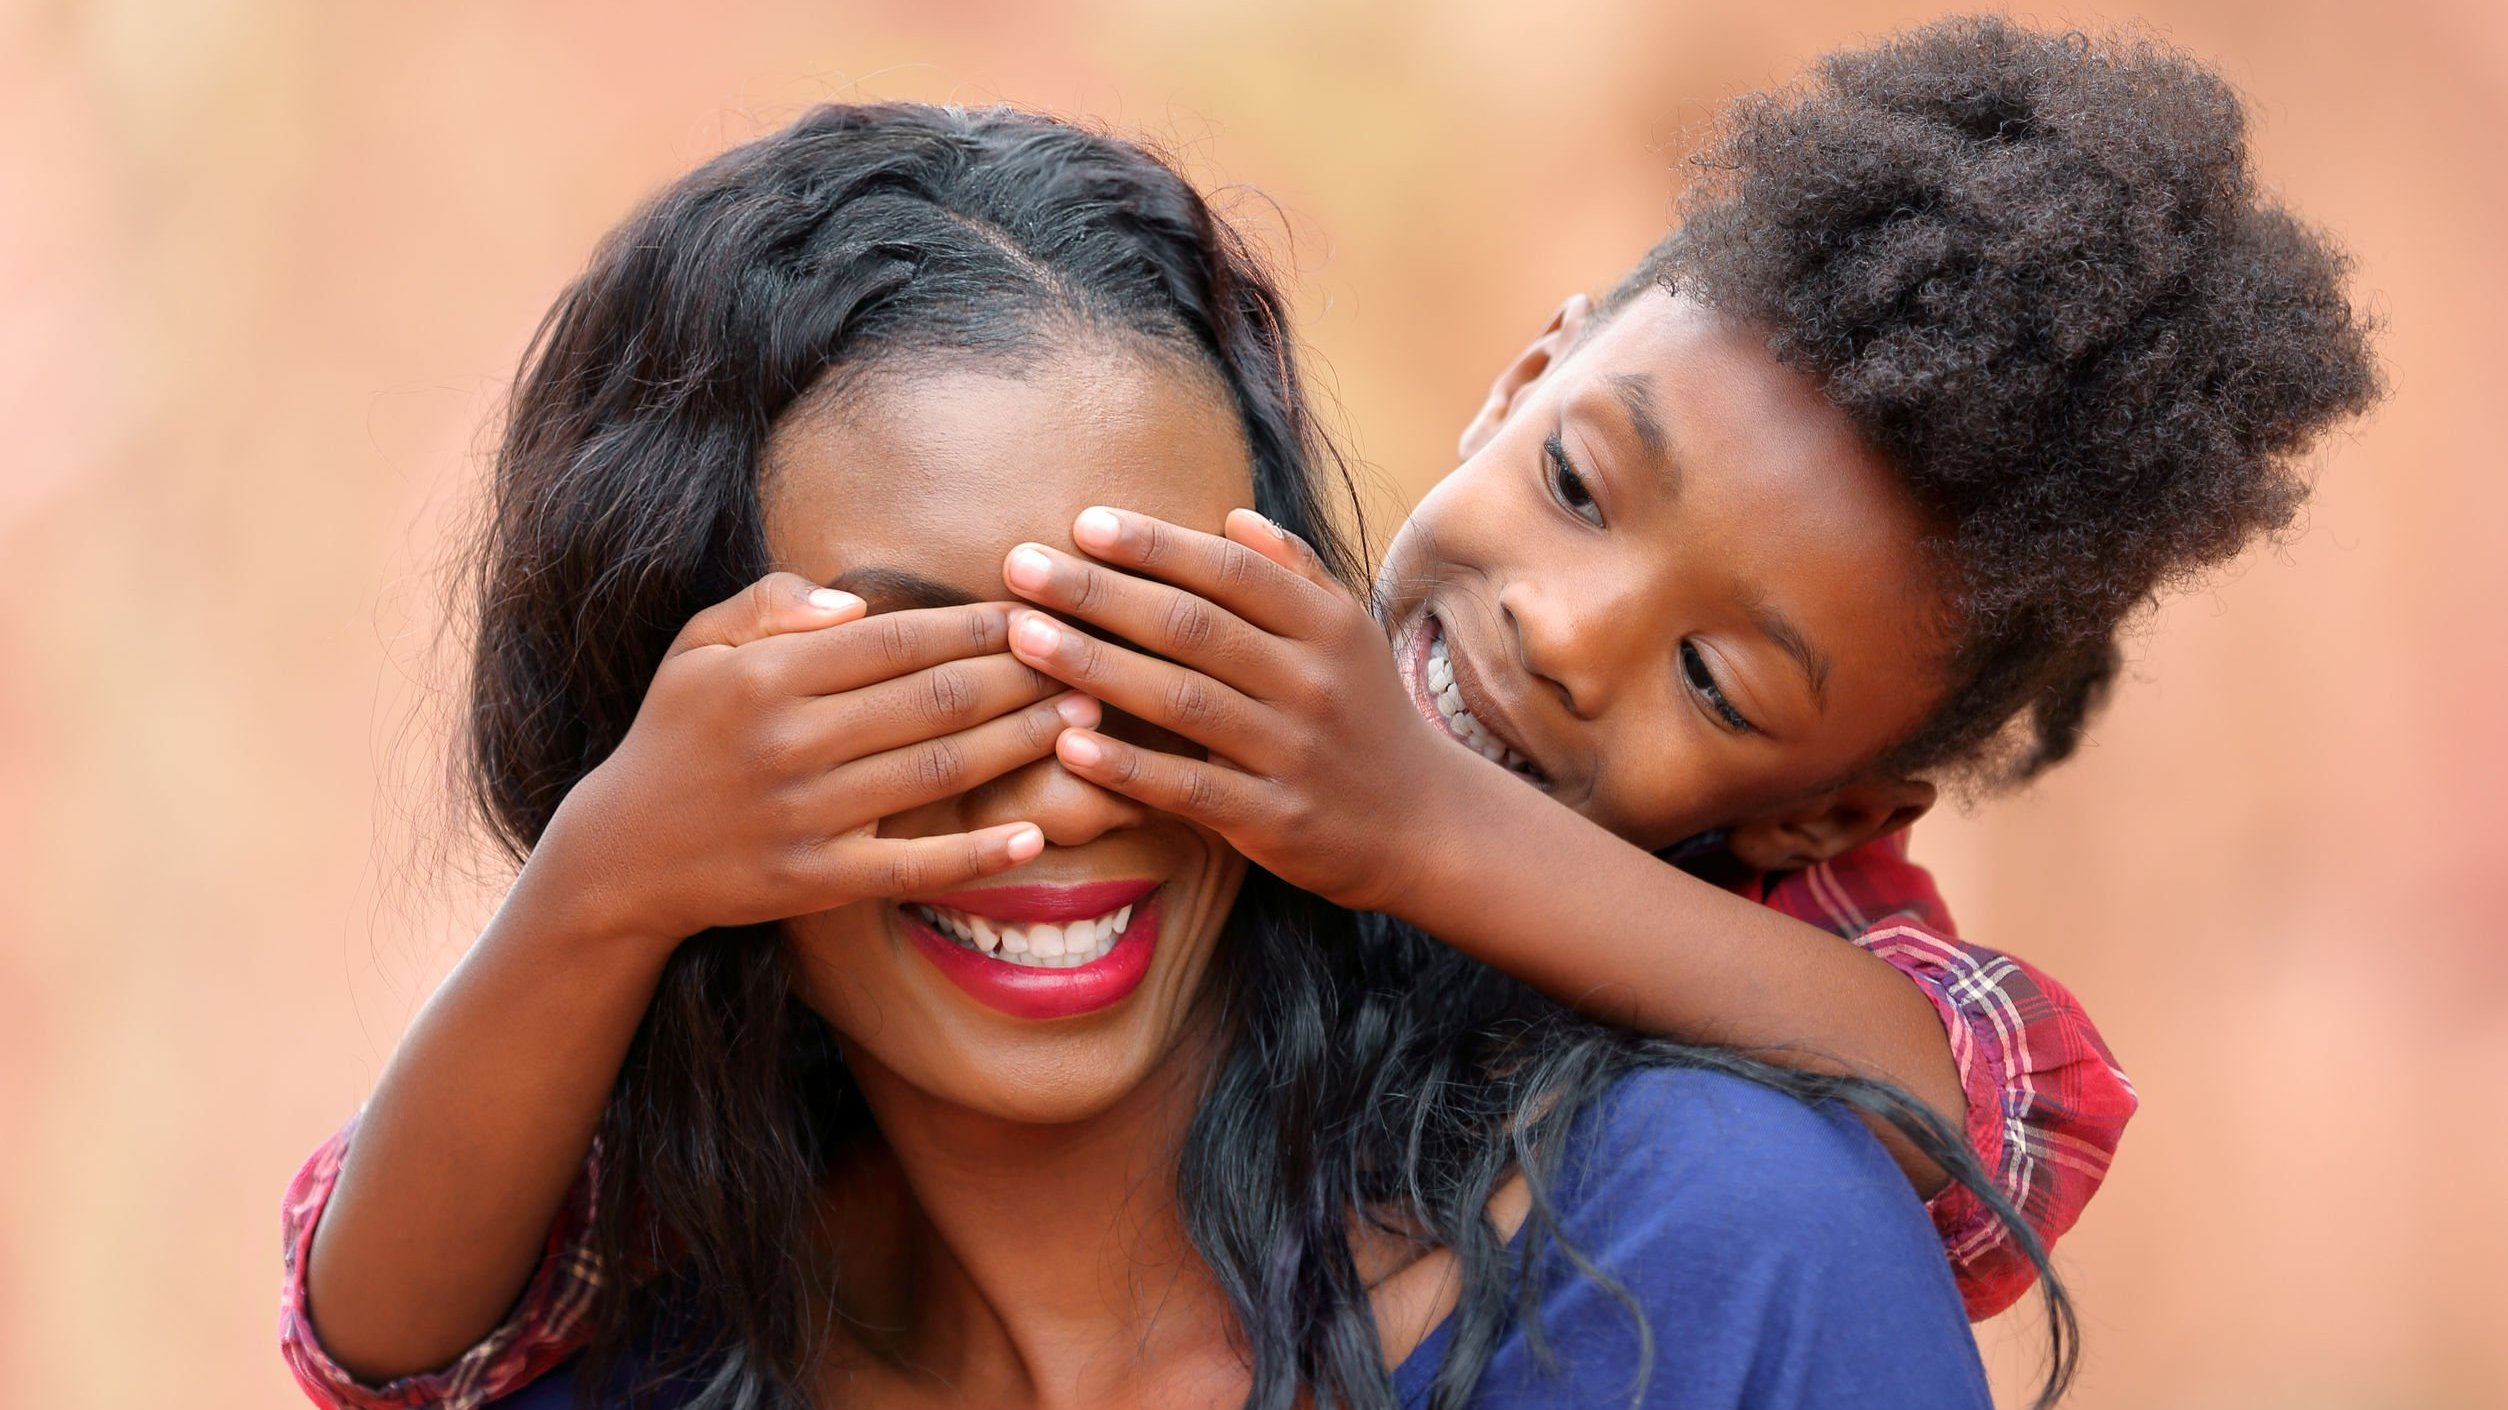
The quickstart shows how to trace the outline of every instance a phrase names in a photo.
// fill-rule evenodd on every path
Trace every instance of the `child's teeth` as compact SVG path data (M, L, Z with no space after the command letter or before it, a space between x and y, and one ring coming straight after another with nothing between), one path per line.
M1441 716L1460 741L1486 759L1517 771L1529 771L1529 761L1502 743L1464 706L1459 688L1455 681L1445 638L1440 634L1430 645L1426 668L1433 701Z
M918 903L911 909L932 927L970 949L1010 963L1042 968L1071 968L1095 962L1111 950L1129 926L1135 907L1128 905L1109 915L1062 924L1038 923L1015 925Z

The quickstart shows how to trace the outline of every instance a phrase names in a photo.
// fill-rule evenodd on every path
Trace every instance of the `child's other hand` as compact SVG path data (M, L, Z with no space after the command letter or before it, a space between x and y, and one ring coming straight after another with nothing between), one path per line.
M622 744L568 794L532 857L533 868L557 870L598 891L615 932L670 945L707 928L774 921L867 899L956 886L1034 858L1044 845L1040 829L1023 821L956 835L880 838L879 819L950 796L1049 754L1061 729L1098 722L1098 708L1004 653L1011 603L990 603L866 615L862 599L777 572L692 618L672 643Z
M1248 858L1292 883L1347 907L1387 910L1422 869L1418 861L1435 842L1435 809L1419 806L1429 780L1468 754L1439 740L1411 703L1381 629L1364 606L1326 572L1309 547L1249 510L1232 511L1221 538L1127 511L1093 508L1078 516L1073 539L1095 562L1031 543L1011 551L1004 576L1014 592L1141 649L1080 633L1038 611L1015 616L1010 648L1021 660L1107 704L1201 746L1207 760L1144 748L1090 727L1067 730L1056 745L1062 765L1093 783L1213 828Z

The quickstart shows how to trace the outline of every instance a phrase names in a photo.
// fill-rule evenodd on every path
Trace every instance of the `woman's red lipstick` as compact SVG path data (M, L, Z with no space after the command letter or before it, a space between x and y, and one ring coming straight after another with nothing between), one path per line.
M1030 884L948 893L905 903L899 909L909 935L940 972L983 1004L1016 1018L1043 1020L1077 1016L1107 1007L1127 996L1145 978L1158 938L1160 912L1157 881L1133 880L1056 885ZM1009 925L1060 924L1106 916L1131 905L1134 914L1106 954L1086 964L1061 969L1020 963L981 952L940 931L915 909L917 903Z

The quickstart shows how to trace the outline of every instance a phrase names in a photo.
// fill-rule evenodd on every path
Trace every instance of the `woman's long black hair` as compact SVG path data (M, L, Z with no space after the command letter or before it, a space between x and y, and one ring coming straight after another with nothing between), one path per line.
M869 105L825 107L680 179L609 237L539 330L515 392L480 551L469 767L480 811L513 854L526 854L569 789L621 742L668 643L686 619L766 572L759 485L762 452L779 417L833 372L913 358L1017 360L1078 329L1200 363L1226 384L1245 427L1258 510L1305 538L1346 581L1360 582L1363 561L1327 508L1337 457L1306 411L1279 296L1250 250L1179 175L1137 145L1017 111ZM1493 1353L1517 1267L1483 1211L1497 1186L1520 1169L1532 1187L1531 1244L1549 1236L1550 1196L1568 1126L1620 1074L1648 1064L1717 1069L1891 1123L2002 1216L2046 1274L2036 1242L1952 1131L1893 1089L1596 1027L1424 936L1335 909L1256 871L1231 916L1212 983L1225 1041L1182 1153L1178 1199L1192 1237L1235 1307L1253 1371L1248 1407L1392 1406L1391 1386L1350 1239L1352 1214L1457 1252L1465 1284L1438 1375L1436 1404L1458 1406ZM607 1269L580 1384L590 1398L625 1366L699 1385L704 1410L808 1405L830 1273L811 1255L820 1176L870 1124L824 1024L797 999L773 926L695 936L670 961L602 1120L594 1247ZM2051 1277L2052 1392L2069 1373L2071 1316Z

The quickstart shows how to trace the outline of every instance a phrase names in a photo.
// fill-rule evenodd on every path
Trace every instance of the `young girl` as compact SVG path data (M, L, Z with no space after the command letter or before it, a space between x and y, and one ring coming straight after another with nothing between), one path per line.
M1737 103L1705 155L1682 224L1597 306L1574 297L1504 374L1462 440L1463 464L1428 494L1389 551L1372 619L1288 540L1242 514L1221 541L1121 510L1091 509L1072 529L1089 560L1028 544L1005 565L1015 592L1154 653L1071 632L1041 613L1015 624L1012 649L1042 672L1190 739L1210 762L1074 730L1058 746L1065 765L1108 788L1206 822L1265 868L1347 905L1385 911L1612 1023L1884 1075L1963 1122L1980 1156L2050 1244L2094 1190L2135 1098L2070 995L2011 958L1956 941L1931 883L1905 861L1903 834L1948 777L2017 785L2070 755L2119 666L2118 636L2144 603L2289 521L2306 488L2294 463L2320 432L2369 404L2377 381L2336 250L2254 190L2236 97L2211 72L2163 47L2034 34L1996 19L1952 20L1826 63L1811 84ZM1974 1316L2000 1310L2028 1284L2030 1264L1962 1190L1935 1205Z

